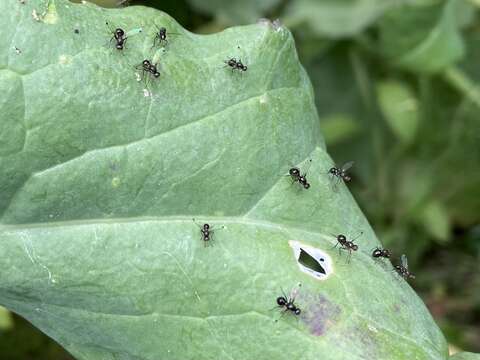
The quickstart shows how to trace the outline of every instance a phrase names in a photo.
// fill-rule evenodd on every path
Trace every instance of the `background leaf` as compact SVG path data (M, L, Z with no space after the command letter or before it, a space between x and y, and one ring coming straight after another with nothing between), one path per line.
M12 317L10 312L5 308L0 306L0 331L2 331L10 329L13 325Z
M383 17L380 23L380 31L382 47L386 55L394 60L395 64L417 72L436 72L448 66L462 58L465 50L463 41L458 29L459 25L457 18L460 1L454 0L446 1L416 1L402 5L391 10ZM403 16L407 11L411 16Z
M476 360L480 359L480 354L477 354L465 352L461 352L456 354L451 357L452 360Z
M210 0L188 0L191 5L196 9L201 12L216 16L220 21L229 24L235 23L240 24L254 22L260 18L265 13L280 3L280 0L248 0L240 2L234 1Z
M333 38L338 38L352 36L363 30L374 22L382 13L395 4L395 1L387 0L323 0L319 1L313 0L295 0L289 3L285 20L286 24L290 26L295 26L301 23L306 23L316 35Z
M430 201L422 210L421 218L423 224L428 232L435 238L443 242L447 241L450 230L449 225L448 213L442 203L435 201Z
M328 139L327 145L334 144L340 142L345 141L355 135L359 130L359 126L357 122L347 114L334 114L327 117L321 118L321 126L323 134L325 134L326 139Z
M418 107L418 102L416 98L409 88L400 82L392 81L387 81L377 84L377 94L380 107L390 128L399 139L406 144L411 143L414 139L418 125L419 118Z

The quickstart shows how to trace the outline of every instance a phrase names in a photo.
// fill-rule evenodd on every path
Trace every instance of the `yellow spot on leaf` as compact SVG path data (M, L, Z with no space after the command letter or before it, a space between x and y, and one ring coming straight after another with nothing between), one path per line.
M69 64L72 62L72 57L68 55L60 55L59 58L59 62L58 60L59 64L60 64L64 65Z
M116 188L120 186L121 182L120 178L118 177L114 177L112 180L111 185L112 183L112 187Z
M43 22L49 24L53 24L57 23L58 19L58 15L56 11L56 8L54 0L49 0L48 3L47 7L47 11L43 18Z

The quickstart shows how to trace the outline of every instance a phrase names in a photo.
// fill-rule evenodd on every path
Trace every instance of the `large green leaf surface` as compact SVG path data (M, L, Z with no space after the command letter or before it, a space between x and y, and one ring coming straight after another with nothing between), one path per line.
M333 164L324 147L310 83L297 58L294 42L287 29L266 23L230 29L215 35L201 36L188 33L167 15L141 6L109 11L89 4L75 5L64 0L30 1L23 5L16 1L0 2L0 87L2 95L0 106L0 304L28 319L79 359L352 359L446 359L446 342L425 307L409 285L392 272L390 263L374 261L370 255L378 240L345 186L334 192L326 172ZM291 246L292 240L323 251L334 264L330 276L321 281L301 271ZM158 59L161 77L145 83L137 81L134 67L144 59ZM346 253L339 255L333 234L357 235L362 230L358 250L347 263ZM297 287L296 305L303 311L298 317L275 310L276 297ZM132 33L123 52L113 49L105 20ZM307 191L285 176L293 163L303 168L312 159L307 176L311 186ZM174 32L165 48L151 48L156 24ZM212 246L205 247L193 217L216 228ZM247 73L237 74L224 67L224 59L239 57L248 67Z

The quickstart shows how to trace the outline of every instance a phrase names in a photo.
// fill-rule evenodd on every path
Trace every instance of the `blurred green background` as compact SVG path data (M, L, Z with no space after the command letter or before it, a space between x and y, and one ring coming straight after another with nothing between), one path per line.
M141 1L97 0L98 4L109 7L147 5L165 11L186 28L196 33L212 33L230 26L252 23L263 17L278 19L291 29L296 39L299 55L313 83L319 115L330 154L339 165L350 160L356 161L352 170L353 180L349 187L386 248L397 254L407 253L411 269L418 276L412 285L426 303L453 348L480 353L480 59L480 0L187 0ZM61 348L22 319L0 308L0 352L4 360L48 360L71 359Z

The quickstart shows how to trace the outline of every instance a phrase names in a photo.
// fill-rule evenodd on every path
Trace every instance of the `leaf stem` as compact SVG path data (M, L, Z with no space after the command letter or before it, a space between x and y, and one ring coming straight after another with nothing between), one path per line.
M461 93L473 103L480 108L480 89L467 75L464 71L457 67L450 67L445 70L442 75L445 81Z

